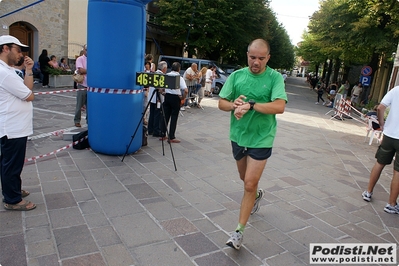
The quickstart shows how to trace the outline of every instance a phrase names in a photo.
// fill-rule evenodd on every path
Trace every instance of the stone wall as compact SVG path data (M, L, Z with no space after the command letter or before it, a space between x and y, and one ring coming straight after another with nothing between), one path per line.
M13 23L20 22L26 22L33 31L33 57L36 62L42 50L47 48L49 56L55 54L58 60L68 55L68 31L69 9L69 0L46 0L0 19L0 35L9 34L9 28ZM36 2L31 0L19 0L17 1L4 1L0 2L0 17Z

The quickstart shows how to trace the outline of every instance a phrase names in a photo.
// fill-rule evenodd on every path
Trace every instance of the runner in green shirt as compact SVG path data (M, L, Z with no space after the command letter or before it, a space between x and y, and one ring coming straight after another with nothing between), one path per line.
M238 226L229 239L226 244L236 249L241 247L244 229L250 215L258 211L260 207L260 202L264 193L262 189L258 189L258 183L266 164L267 159L271 156L272 148L277 128L276 115L284 112L285 107L287 100L284 81L281 74L267 66L267 63L270 58L270 47L269 43L262 39L256 39L249 44L247 53L248 61L248 67L234 72L229 76L220 93L219 108L221 110L231 112L230 137L233 150L233 155L236 161L239 174L244 183L244 193L241 204Z

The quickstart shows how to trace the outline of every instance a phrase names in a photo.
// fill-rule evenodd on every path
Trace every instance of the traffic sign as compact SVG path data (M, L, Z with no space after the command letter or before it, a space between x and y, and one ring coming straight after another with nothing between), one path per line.
M372 68L369 66L364 66L361 70L361 75L364 76L370 76L372 73Z
M371 77L369 76L361 76L360 80L358 81L364 86L370 86L371 82Z

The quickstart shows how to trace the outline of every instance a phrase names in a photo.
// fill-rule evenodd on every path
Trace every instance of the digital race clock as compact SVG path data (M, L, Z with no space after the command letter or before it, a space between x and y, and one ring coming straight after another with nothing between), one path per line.
M143 86L149 86L157 88L179 89L180 87L180 76L173 76L157 73L137 72L136 75L136 85Z

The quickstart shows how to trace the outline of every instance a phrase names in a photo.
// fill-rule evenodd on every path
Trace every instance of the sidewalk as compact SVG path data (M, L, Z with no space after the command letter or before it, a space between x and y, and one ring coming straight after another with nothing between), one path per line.
M31 192L27 199L38 205L36 209L28 212L12 212L0 207L0 262L1 266L108 265L122 266L132 265L309 265L309 243L397 243L399 239L399 216L385 213L383 209L387 201L392 173L392 165L386 167L376 187L370 204L362 200L361 192L366 188L370 171L375 161L376 141L370 146L365 141L365 126L354 120L330 120L331 115L324 115L331 109L315 103L317 94L309 90L304 78L288 77L287 82L288 103L285 113L278 116L278 130L273 151L260 182L265 194L260 211L251 217L245 231L243 245L239 252L224 245L230 232L236 228L243 187L239 179L228 138L229 124L229 113L217 109L218 97L204 99L201 104L205 109L191 108L179 117L176 135L182 142L172 146L177 168L175 172L169 145L165 141L165 156L162 155L162 143L156 138L148 137L148 145L135 154L128 155L122 163L122 156L111 156L95 153L90 150L75 150L71 148L26 164L22 174L23 188ZM27 148L27 158L49 153L69 144L60 137L47 134L61 129L72 128L76 92L36 96L34 103L34 135ZM38 86L35 92L44 90Z

